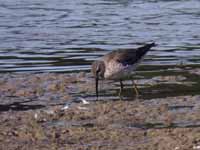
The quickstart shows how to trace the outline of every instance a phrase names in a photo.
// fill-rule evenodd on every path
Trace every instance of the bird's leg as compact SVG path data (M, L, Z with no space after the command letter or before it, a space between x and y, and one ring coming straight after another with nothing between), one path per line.
M119 94L120 100L122 100L121 96L123 89L123 83L121 79L120 82L120 89Z
M134 80L132 80L134 90L136 94L137 97L139 94L139 93L136 83L135 84Z

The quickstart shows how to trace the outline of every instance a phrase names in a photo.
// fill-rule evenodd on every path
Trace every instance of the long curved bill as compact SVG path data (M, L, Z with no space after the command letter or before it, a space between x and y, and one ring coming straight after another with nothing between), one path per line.
M97 75L95 82L96 80L96 96L98 100L98 80L99 80Z

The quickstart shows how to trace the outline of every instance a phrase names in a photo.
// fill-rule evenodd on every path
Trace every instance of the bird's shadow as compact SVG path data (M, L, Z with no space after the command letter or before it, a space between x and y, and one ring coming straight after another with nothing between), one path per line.
M181 122L179 123L172 123L168 125L163 123L151 123L139 124L139 123L128 125L129 128L133 128L148 129L163 129L167 128L165 129L172 128L196 128L198 127L199 129L200 125L200 122L195 122L197 123L191 122Z
M35 105L31 104L26 104L26 103L34 101L32 100L26 100L28 101L18 102L14 102L10 104L0 104L0 112L3 112L11 110L18 111L24 111L29 110L40 109L46 106L42 105L33 104Z

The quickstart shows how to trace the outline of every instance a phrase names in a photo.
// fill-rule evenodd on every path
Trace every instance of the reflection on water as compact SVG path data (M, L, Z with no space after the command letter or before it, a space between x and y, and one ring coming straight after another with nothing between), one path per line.
M32 1L14 1L6 0L1 2L0 7L0 68L1 72L17 72L22 71L45 72L62 72L71 71L88 70L92 61L98 57L113 49L118 48L136 47L146 42L154 41L159 45L155 49L151 51L142 64L159 66L164 65L174 65L181 62L189 65L194 64L199 64L200 48L200 27L200 4L198 0L183 1L165 1L161 0L153 1L145 1L141 0L137 1L125 0L89 0L85 2L79 0L67 1L60 0L54 1L40 0Z

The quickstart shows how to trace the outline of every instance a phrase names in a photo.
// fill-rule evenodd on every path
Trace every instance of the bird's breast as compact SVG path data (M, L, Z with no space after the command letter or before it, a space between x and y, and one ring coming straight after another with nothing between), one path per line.
M105 71L104 76L105 79L109 79L114 80L126 78L130 76L136 68L137 65L128 65L124 66L123 64L114 62L111 62L107 64L106 67Z

